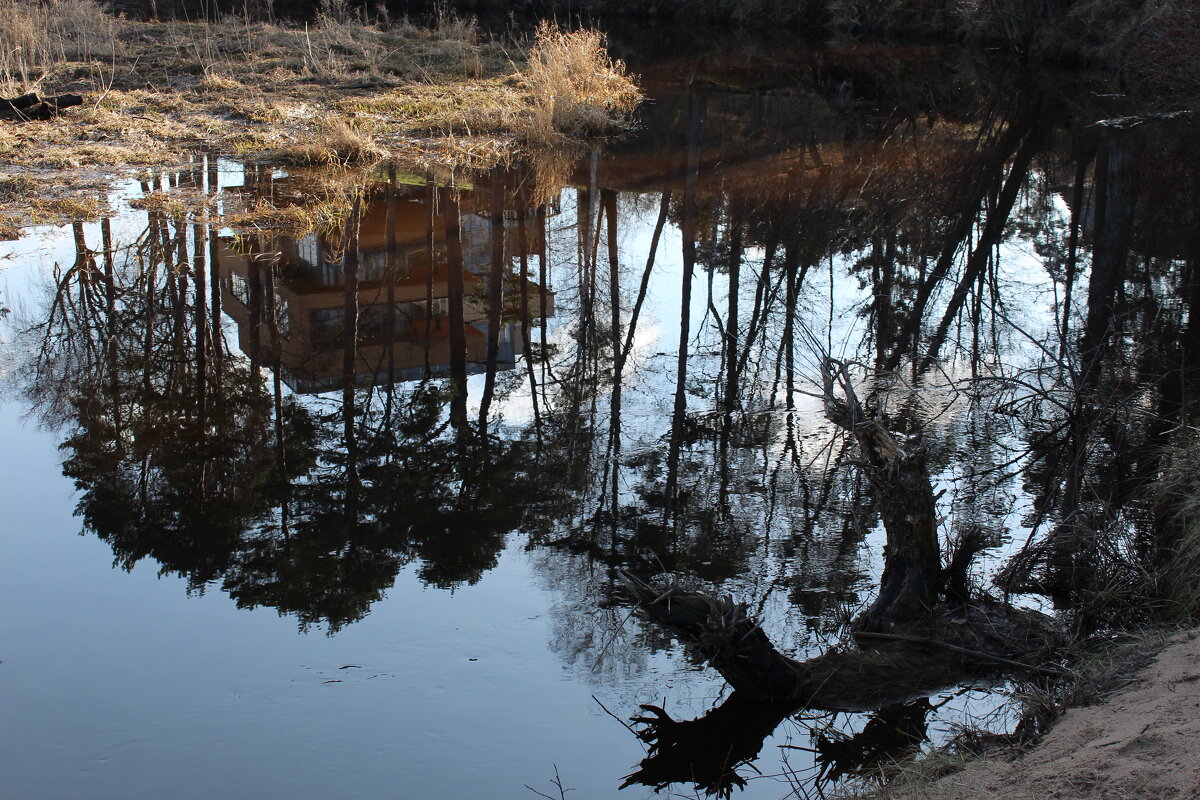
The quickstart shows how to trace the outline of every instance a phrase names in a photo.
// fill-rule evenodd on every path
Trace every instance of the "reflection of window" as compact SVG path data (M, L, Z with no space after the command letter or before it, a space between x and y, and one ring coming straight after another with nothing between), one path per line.
M336 346L340 341L344 324L344 308L329 308L327 309L315 309L310 312L311 343L315 347L329 347Z
M230 288L233 295L244 305L249 307L249 288L246 279L242 276L236 273L231 274Z
M387 266L387 253L383 250L372 250L360 252L360 280L369 281L383 280L386 276Z
M448 316L449 310L449 298L438 298L433 300L433 317L443 317Z
M315 266L320 264L320 257L319 246L315 235L309 234L297 241L297 250L299 259Z
M399 341L412 338L417 335L418 329L413 322L425 319L424 303L416 302L403 302L395 304L391 313L387 304L367 304L359 308L357 322L357 344L381 344L390 340ZM310 312L311 342L314 348L329 348L341 346L345 341L345 323L344 308L317 309Z
M275 298L275 318L279 335L285 338L289 338L291 334L290 326L291 324L288 306L285 300L277 295Z

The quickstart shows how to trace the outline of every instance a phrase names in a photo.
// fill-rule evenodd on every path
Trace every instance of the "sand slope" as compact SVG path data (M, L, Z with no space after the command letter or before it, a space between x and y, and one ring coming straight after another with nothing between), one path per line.
M1175 637L1136 681L1098 705L1068 710L1042 742L1019 759L984 758L936 782L884 792L884 797L937 800L1044 800L1048 798L1078 798L1082 800L1161 800L1200 798L1200 631Z

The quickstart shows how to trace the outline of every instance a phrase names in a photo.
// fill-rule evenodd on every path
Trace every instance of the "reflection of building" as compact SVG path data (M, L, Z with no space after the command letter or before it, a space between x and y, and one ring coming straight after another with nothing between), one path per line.
M381 193L365 206L360 228L357 291L350 293L351 308L357 307L357 329L353 380L362 385L421 379L428 369L434 375L448 374L451 361L450 278L442 217L435 215L433 257L425 239L429 215L425 187L397 187L393 248L389 254L386 197ZM269 267L274 265L274 315L279 334L282 377L295 392L310 393L329 391L343 386L347 337L347 290L338 241L311 234L302 238L274 237L266 247L238 247L226 239L219 255L224 306L238 325L240 347L249 354L270 352L271 330L264 301ZM487 218L488 191L486 187L460 195L460 220L465 294L463 302L467 372L472 373L485 370L489 316L487 283L492 266L494 245L503 248L498 370L511 369L523 351L520 318L520 278L513 262L519 255L516 213L505 208L503 228L493 245L493 223ZM554 314L553 294L529 280L529 317ZM541 230L529 219L526 224L526 257L545 251Z

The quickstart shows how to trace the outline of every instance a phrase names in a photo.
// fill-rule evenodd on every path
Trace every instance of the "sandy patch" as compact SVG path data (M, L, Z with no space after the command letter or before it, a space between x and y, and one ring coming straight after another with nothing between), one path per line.
M937 800L982 800L989 797L1004 800L1044 800L1048 798L1077 798L1081 800L1162 800L1200 798L1200 632L1191 632L1174 639L1140 675L1136 682L1095 706L1069 709L1042 742L1026 754L1012 761L996 757L979 759L961 771L931 783L882 792L882 797Z

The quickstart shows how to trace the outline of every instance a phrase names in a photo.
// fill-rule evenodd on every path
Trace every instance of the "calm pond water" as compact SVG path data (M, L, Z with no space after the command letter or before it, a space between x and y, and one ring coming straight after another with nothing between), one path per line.
M778 647L801 658L836 643L879 579L883 538L872 487L856 468L854 448L824 419L819 378L824 353L845 361L892 429L927 452L947 546L969 535L988 545L975 578L985 588L1009 557L1065 521L1140 531L1151 522L1134 499L1196 416L1200 142L1186 119L1126 118L1144 108L1084 79L929 48L730 45L713 53L633 60L649 91L640 131L594 151L543 153L509 168L452 176L394 163L359 181L211 156L114 188L110 220L34 230L0 247L2 419L0 589L2 796L15 799L359 797L528 798L572 788L571 798L701 796L709 789L754 799L798 796L944 737L964 720L1011 725L998 696L966 686L866 714L800 712L780 722L738 716L722 679L629 607L617 574L663 575L747 600ZM625 723L645 703L687 720L714 711L721 731L645 764L638 783L618 790L648 753ZM1031 605L1055 588L1044 569L1016 567L1009 583ZM321 207L340 216L302 237L271 227Z

